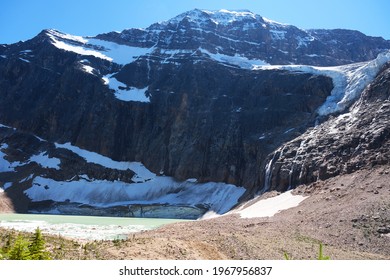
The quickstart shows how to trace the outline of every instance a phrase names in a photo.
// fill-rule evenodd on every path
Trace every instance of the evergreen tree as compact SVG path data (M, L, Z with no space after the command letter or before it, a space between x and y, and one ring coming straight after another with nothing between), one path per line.
M35 232L30 244L28 247L30 252L30 256L32 260L46 260L50 259L49 253L45 250L45 242L43 238L41 230L38 227Z
M29 243L22 235L18 235L18 236L14 244L10 250L8 254L10 260L27 260L31 259L30 256L30 252L28 247Z

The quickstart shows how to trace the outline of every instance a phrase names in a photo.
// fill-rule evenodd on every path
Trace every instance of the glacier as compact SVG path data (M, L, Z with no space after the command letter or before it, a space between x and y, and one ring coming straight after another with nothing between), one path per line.
M196 208L201 207L222 214L228 211L237 204L239 199L245 193L245 188L230 184L215 182L199 183L193 177L185 181L178 181L168 176L159 176L149 170L139 162L120 162L94 152L82 149L69 143L61 144L55 143L56 147L69 150L84 158L87 162L97 164L108 168L122 170L131 170L136 173L132 179L133 183L128 183L120 181L96 180L85 175L81 175L77 181L59 181L39 176L33 178L31 186L24 193L34 202L51 200L57 202L78 203L96 207L110 207L136 205L166 205L192 207ZM42 153L32 158L44 165L55 167L57 163L55 159L48 160L47 156Z

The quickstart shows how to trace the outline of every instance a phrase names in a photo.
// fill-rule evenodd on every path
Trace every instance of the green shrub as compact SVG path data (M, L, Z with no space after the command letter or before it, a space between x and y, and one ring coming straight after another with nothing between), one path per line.
M10 234L8 236L5 244L0 250L0 259L17 260L47 260L51 259L49 253L45 249L45 242L42 235L41 231L38 227L30 241L23 236L22 234L18 234L17 238L14 241L14 236Z
M323 244L321 243L319 243L319 253L317 258L315 259L320 260L330 260L330 257L328 256L324 256L323 253ZM284 252L284 259L287 260L291 260L290 256L286 253L288 252Z

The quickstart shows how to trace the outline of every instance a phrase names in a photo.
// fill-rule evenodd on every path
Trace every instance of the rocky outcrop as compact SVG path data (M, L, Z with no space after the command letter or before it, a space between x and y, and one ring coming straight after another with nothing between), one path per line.
M329 178L342 174L350 173L363 168L368 168L378 165L389 164L390 160L390 76L390 64L387 64L372 83L365 90L358 101L346 112L338 116L331 117L325 122L309 130L295 139L281 146L269 159L269 169L266 175L268 183L267 188L282 191L295 186Z

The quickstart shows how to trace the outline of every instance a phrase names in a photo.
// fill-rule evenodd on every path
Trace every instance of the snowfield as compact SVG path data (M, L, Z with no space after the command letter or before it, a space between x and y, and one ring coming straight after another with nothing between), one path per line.
M292 191L288 191L277 196L265 199L261 199L261 196L255 198L248 201L242 205L238 208L221 215L212 211L209 211L203 215L200 219L210 219L228 215L236 214L240 215L240 218L257 218L272 217L276 214L282 211L298 206L298 205L309 196L293 195Z
M123 65L130 63L134 61L140 56L144 55L150 52L152 50L145 48L133 47L125 45L115 44L117 43L96 39L88 38L66 34L53 30L49 30L49 35L51 39L54 46L61 49L83 55L88 56L93 56L102 59L117 63Z
M281 194L277 196L255 202L255 203L247 207L246 207L251 201L240 207L239 209L231 211L232 214L239 214L243 218L267 217L271 217L283 210L284 210L298 206L302 201L309 197L298 195L292 195L291 190Z

